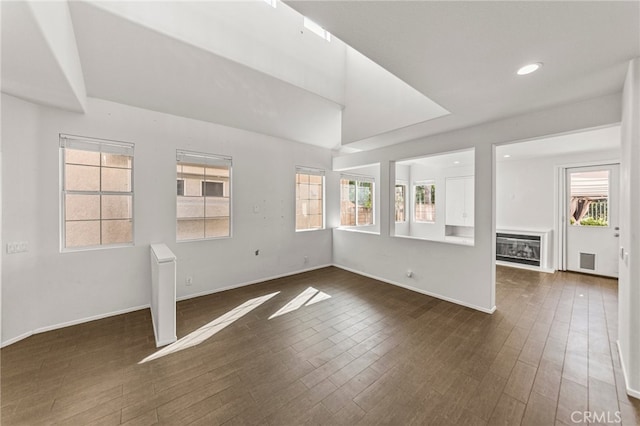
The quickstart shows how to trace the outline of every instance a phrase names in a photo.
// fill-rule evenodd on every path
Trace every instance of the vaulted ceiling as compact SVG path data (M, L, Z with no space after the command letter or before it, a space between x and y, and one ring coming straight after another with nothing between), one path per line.
M621 92L628 60L640 55L640 2L517 2L289 1L274 8L260 0L256 1L204 2L2 2L2 92L84 114L89 96L331 148L369 149L571 102ZM334 35L329 43L304 28L302 14L314 20ZM516 76L517 67L532 62L544 62L542 70L527 76Z

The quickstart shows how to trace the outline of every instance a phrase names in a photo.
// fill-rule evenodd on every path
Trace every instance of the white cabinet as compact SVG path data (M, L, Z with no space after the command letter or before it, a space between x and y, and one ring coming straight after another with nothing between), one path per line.
M446 208L445 221L445 225L456 226L474 227L474 176L463 176L446 178L445 203Z

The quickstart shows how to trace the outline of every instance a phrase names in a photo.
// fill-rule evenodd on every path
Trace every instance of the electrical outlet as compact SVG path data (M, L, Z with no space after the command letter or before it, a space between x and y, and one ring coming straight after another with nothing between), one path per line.
M28 242L26 241L19 241L17 242L10 242L6 244L6 252L9 254L13 254L17 253L26 252L28 251Z
M189 276L187 277L186 277L185 281L185 285L188 286L192 285L193 281L193 277Z

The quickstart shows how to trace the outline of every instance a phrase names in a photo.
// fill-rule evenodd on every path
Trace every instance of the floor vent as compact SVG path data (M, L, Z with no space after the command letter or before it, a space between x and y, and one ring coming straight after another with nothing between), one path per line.
M589 253L580 253L580 268L582 269L595 270L595 254Z

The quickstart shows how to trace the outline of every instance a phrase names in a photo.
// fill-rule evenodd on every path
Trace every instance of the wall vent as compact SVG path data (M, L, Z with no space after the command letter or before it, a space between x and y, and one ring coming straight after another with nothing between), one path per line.
M582 269L595 270L595 254L589 253L580 253L580 268Z

